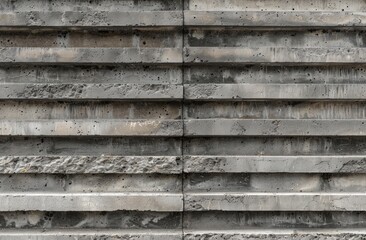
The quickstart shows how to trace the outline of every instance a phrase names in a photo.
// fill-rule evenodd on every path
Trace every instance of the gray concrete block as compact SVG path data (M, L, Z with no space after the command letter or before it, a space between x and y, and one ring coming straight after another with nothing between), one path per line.
M20 83L12 84L0 84L3 90L0 93L0 99L14 99L18 100L23 99L41 99L64 100L76 100L80 99L85 100L145 100L149 99L154 100L178 100L182 99L183 91L183 87L179 85L165 84L18 84Z
M0 121L0 135L5 136L182 136L182 122L178 120L110 120L106 121L98 119L94 120L47 120L11 121L5 121L7 120Z
M227 101L220 100L216 101L192 101L185 103L184 114L184 119L200 119L223 118L246 119L366 119L366 106L363 101L354 101L340 100L332 101L310 100L300 100L302 101L294 100L266 101L261 100L257 101L250 100L250 101L243 100L245 101ZM1 117L1 106L0 104L0 119ZM10 111L5 111L9 113Z
M181 157L171 156L110 156L106 155L98 156L56 156L49 155L45 156L0 156L0 173L5 174L24 173L71 174L95 174L99 173L110 174L116 173L120 174L124 173L129 174L155 173L168 174L177 174L181 173L182 163Z
M222 239L233 240L256 240L260 239L271 240L301 240L305 239L310 240L346 240L350 239L355 240L363 240L366 236L366 232L356 229L337 230L329 229L323 229L318 229L309 230L297 229L280 229L242 230L238 230L234 231L226 230L196 231L186 231L184 238L186 240L218 240Z
M269 120L228 119L194 119L184 121L184 134L187 136L364 136L366 132L365 120L312 120L308 119L302 120L290 120L286 119L282 120L273 119Z
M285 172L279 172L275 173L271 172L265 173L228 173L224 172L216 173L204 173L193 173L185 174L184 187L184 192L227 192L227 189L230 189L229 193L234 192L267 193L310 193L314 192L331 193L353 193L362 192L366 185L366 174L342 173L299 173L293 172L289 173Z
M184 16L184 22L185 26L208 26L213 27L218 26L233 27L231 26L252 27L301 27L325 28L330 27L365 27L366 21L366 16L361 12L344 12L340 11L330 12L291 11L185 11Z
M207 63L218 64L252 64L256 63L287 64L291 65L298 64L331 64L352 63L354 64L366 62L366 50L363 48L283 48L279 47L273 48L268 47L254 48L215 47L188 47L184 49L185 53L184 62L188 64L209 64Z
M340 0L326 0L318 1L314 0L308 1L298 0L294 0L287 2L280 0L245 0L241 1L235 0L189 0L184 8L189 10L210 11L281 11L315 11L319 12L336 11L349 11L347 12L361 11L362 12L366 10L366 6L364 0L353 0L351 5L349 1Z
M54 174L38 172L40 173L32 173L22 172L24 173L12 174L0 174L0 193L32 193L36 192L51 193L92 193L116 193L143 192L172 193L176 193L181 192L182 186L182 179L178 174L170 173L157 174L153 173L138 174L116 173L98 173L96 174L74 173L69 174L65 173L58 173Z
M15 66L0 66L0 78L3 83L44 84L100 84L182 84L182 72L179 66L175 66L152 65L148 66L144 65L135 65L101 66L86 65L81 66L69 65L22 65L20 66L15 64Z
M111 64L126 63L133 64L144 63L149 64L156 63L173 63L177 64L182 62L182 56L180 48L0 48L0 63L17 63L38 64L42 63L55 64L59 63L79 65L82 64Z
M328 173L345 173L349 172L354 173L366 173L366 156L351 155L343 156L336 155L334 156L220 156L214 155L212 156L184 156L184 171L190 173L190 172L195 173L220 173L227 172L238 173L242 172L257 173Z
M99 239L112 240L127 240L125 239L134 240L182 240L182 232L175 230L151 230L147 229L143 230L100 230L97 229L93 230L52 230L48 231L40 230L27 230L23 231L15 230L17 231L7 230L0 232L0 239L3 240L72 240L76 239L83 240L95 240Z
M276 231L283 229L283 230L300 229L308 231L314 230L314 232L321 229L333 229L339 231L343 229L363 229L366 223L365 212L345 212L341 211L333 212L327 212L323 211L319 212L309 212L305 211L299 212L260 212L256 211L252 212L241 212L211 211L205 212L185 212L184 227L186 232L214 232L218 230L225 230L240 231L254 229L266 231L266 229Z
M203 192L185 192L184 204L186 211L364 211L366 208L366 195L363 193L332 193L314 192L306 193L280 192L276 193L237 192L211 192L207 193Z
M366 140L363 136L357 137L347 136L241 136L229 136L225 137L221 136L217 137L213 136L205 137L185 137L184 145L185 155L201 155L201 157L207 156L310 156L308 157L314 156L366 156Z
M182 194L178 193L140 192L116 193L118 192L104 193L71 193L67 194L63 193L44 193L40 192L36 193L9 193L0 193L0 211L72 211L115 211L119 210L138 211L176 212L182 211L183 207L183 199Z
M42 229L42 231L50 231L58 229L69 230L76 232L75 230L85 230L85 232L98 231L117 229L120 231L126 231L130 230L134 231L142 228L148 230L160 230L163 232L169 232L173 230L181 231L182 226L181 221L181 212L150 212L128 211L100 212L47 212L33 211L31 212L0 212L0 226L3 232L12 230L19 233L31 230L30 233Z
M1 20L0 27L78 27L142 27L151 26L149 27L164 26L169 27L182 26L183 16L182 11L140 11L118 12L113 11L103 12L89 11L85 12L77 11L76 12L70 11L55 12L33 11L28 12L0 12L0 16Z
M168 137L164 136L160 137L148 136L141 136L137 137L133 136L116 136L112 137L90 136L86 137L82 136L65 136L61 137L53 136L24 136L17 136L19 137L4 136L0 137L0 150L2 156L46 156L50 155L57 156L73 156L77 155L82 156L104 156L102 155L127 156L181 156L182 144L180 137Z
M185 99L194 100L278 100L288 99L291 100L333 100L331 99L340 100L361 100L366 98L366 85L360 84L208 84L198 84L196 85L185 85Z

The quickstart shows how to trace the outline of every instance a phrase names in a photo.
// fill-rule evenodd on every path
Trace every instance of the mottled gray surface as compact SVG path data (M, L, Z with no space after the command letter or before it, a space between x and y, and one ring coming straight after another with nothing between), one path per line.
M47 99L66 100L71 99L76 100L80 99L85 100L144 100L144 99L159 100L165 99L178 100L182 99L183 90L182 86L176 85L161 84L157 85L149 84L72 84L21 84L3 84L3 90L0 94L0 99Z
M366 195L364 190L366 186L366 108L365 101L366 67L365 1L324 0L294 1L268 0L48 0L4 0L0 5L0 239L54 240L89 239L222 240L256 239L283 240L325 240L366 239Z
M181 173L181 167L182 165L180 157L168 156L99 156L19 156L4 156L0 158L0 173L63 173L67 174L86 173L134 173L138 174L147 173L154 173L177 174Z

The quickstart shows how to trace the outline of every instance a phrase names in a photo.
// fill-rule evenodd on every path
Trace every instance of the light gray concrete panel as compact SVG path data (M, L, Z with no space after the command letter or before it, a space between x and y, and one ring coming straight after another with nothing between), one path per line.
M146 173L177 174L181 173L182 161L180 157L174 156L113 156L109 155L95 156L56 156L48 155L46 156L0 156L0 173L5 174L24 173L71 174L95 174L99 173L112 174L112 173L139 174Z
M212 192L208 193L202 192L198 193L190 192L185 192L184 204L187 211L263 211L364 211L366 208L366 193L323 193L319 192L303 193L263 193L241 192L233 192L227 191L225 192Z
M206 64L210 63L215 64L249 64L260 63L283 64L327 64L366 63L366 48L280 48L282 47L270 48L265 47L257 48L244 48L222 47L187 47L185 50L184 62L188 64Z
M232 231L228 230L192 231L185 231L184 240L218 240L222 239L231 240L256 240L260 239L271 240L338 240L360 240L365 239L366 235L365 231L358 229L344 229L340 230L328 229L322 229L322 228L310 230L298 229L288 229L285 228L281 229L267 229L237 230Z
M99 11L75 12L70 11L56 12L33 11L29 12L0 12L0 27L74 27L122 27L163 26L182 26L183 15L181 11L140 11L118 12L113 11L103 12Z
M320 27L324 28L331 27L366 27L366 15L362 12L349 12L339 11L329 12L295 11L185 11L184 16L184 22L185 26L223 26L228 27L232 26L255 27Z
M366 11L366 3L362 0L355 0L351 2L343 0L324 0L320 1L316 0L310 0L306 1L300 0L285 1L281 0L216 0L188 0L186 5L186 9L192 10L207 11L286 11L284 12L293 11L317 11L321 12L334 11L347 11L351 12L358 11Z
M99 229L91 230L70 230L58 229L56 230L45 231L43 230L29 230L21 231L17 230L15 231L9 230L1 231L0 236L0 240L72 240L76 239L81 240L94 240L98 239L111 240L127 240L125 239L134 240L182 240L182 232L178 230L152 230L148 229L144 230L97 230Z
M0 99L14 99L18 100L23 99L38 99L71 100L76 100L80 99L85 100L99 100L97 99L106 100L145 100L149 99L154 100L178 100L182 99L183 91L183 87L179 85L167 84L21 84L17 83L15 84L1 84L0 87L3 89L0 93Z
M205 173L222 173L227 172L238 173L242 172L257 173L329 173L345 173L349 172L354 173L366 173L366 156L358 155L349 155L343 156L339 155L329 156L252 156L222 156L214 155L212 156L184 156L184 171L189 172L196 173L200 172Z
M150 193L146 192L112 193L71 193L67 194L63 193L45 193L40 192L36 193L0 193L0 211L111 211L124 210L174 212L180 212L183 208L183 201L182 194L176 193Z
M50 120L8 121L4 120L0 122L0 134L4 136L178 136L182 135L182 122L178 120L160 120L156 119L148 120L107 120L100 119L92 120Z
M303 120L290 120L286 119L282 120L273 119L269 120L227 119L194 119L184 121L184 134L187 136L366 136L366 121L362 120L311 120L307 119Z
M71 63L76 65L83 64L115 64L119 63L140 64L144 63L149 64L156 63L182 63L182 58L181 49L177 48L0 48L0 63L20 63L35 64L46 63L51 64L64 63L62 64Z
M185 99L192 100L275 100L279 99L300 100L359 100L366 99L366 85L362 84L198 84L196 85L185 85Z

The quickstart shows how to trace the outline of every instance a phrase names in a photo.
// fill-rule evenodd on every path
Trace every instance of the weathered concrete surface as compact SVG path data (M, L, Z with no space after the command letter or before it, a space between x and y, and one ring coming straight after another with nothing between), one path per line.
M147 229L160 229L169 231L175 229L182 228L181 221L180 223L181 213L149 212L127 211L103 212L43 212L38 211L34 212L1 212L0 215L2 231L3 233L7 227L18 231L18 233L23 230L32 229L44 229L42 231L56 229L81 229L86 230L85 232L97 229L103 230L105 229L118 228L119 230L128 229L134 230L142 228ZM64 220L68 218L68 222Z
M332 12L321 12L299 11L218 11L186 11L184 15L184 24L187 26L223 26L228 27L232 26L253 27L319 27L323 28L332 27L366 27L366 17L363 12L344 12L340 11Z
M76 173L72 174L60 174L38 173L24 173L20 174L0 174L0 181L4 184L0 190L1 193L17 193L21 192L28 193L40 192L49 193L53 193L57 192L62 193L119 193L121 192L126 193L133 192L148 193L152 192L163 193L176 193L180 192L182 187L181 178L178 174L156 174L152 173L140 174L129 174L109 173L105 174L101 173L93 174ZM358 180L362 180L361 176Z
M344 119L366 119L366 106L363 101L351 101L343 100L331 101L311 100L301 100L259 101L241 101L237 99L234 104L230 101L223 101L221 100L218 102L214 100L204 101L194 101L185 104L184 113L184 117L187 119L212 119L216 118L249 119Z
M101 239L110 240L172 240L178 240L182 239L182 235L181 231L171 230L106 230L99 230L95 229L95 230L52 230L48 231L40 230L28 230L23 232L19 232L19 230L13 231L2 231L0 234L0 239L3 240L69 240L77 239L84 240L97 240Z
M0 203L1 201L0 211L115 211L119 210L136 211L180 212L183 208L182 199L182 194L178 193L139 192L121 193L74 193L70 194L60 193L45 193L40 192L36 193L0 193Z
M275 48L267 47L255 48L215 47L188 47L184 49L184 62L194 64L204 63L223 64L252 64L256 63L289 64L320 64L324 63L331 64L347 64L354 63L352 64L365 63L366 61L366 50L363 48L285 48L281 47Z
M229 193L233 192L268 193L273 193L274 190L281 193L311 193L315 192L330 193L355 193L362 192L366 185L366 175L350 173L346 174L342 173L335 173L331 174L325 173L255 173L214 173L208 174L203 172L199 173L187 174L185 178L184 186L185 192L193 192L195 193L202 192L206 193L225 192L230 189Z
M11 63L38 64L42 63L55 64L91 64L89 63L98 64L107 64L128 63L132 64L145 63L149 64L166 63L173 63L177 64L182 62L182 57L181 50L176 48L0 48L0 63Z
M146 173L177 174L181 173L182 164L180 157L168 156L54 156L49 155L45 156L4 156L0 157L0 173L4 174L23 173L47 173L52 174L57 173L70 174L81 173L85 174L110 173L116 173L139 174Z
M283 193L279 192L273 193L257 193L247 192L239 193L223 192L207 193L203 192L197 193L185 192L184 205L187 211L263 211L365 211L366 207L365 201L366 197L365 193L319 193L315 192L307 193Z
M124 27L163 26L167 26L169 27L182 25L183 15L181 11L143 11L115 12L111 11L105 12L95 12L91 11L83 12L72 12L68 11L58 12L55 11L51 12L46 12L33 11L29 12L0 12L0 27L66 27Z
M32 1L24 0L18 0L15 2L11 0L5 0L0 3L0 7L1 11L8 12L21 11L19 12L34 11L90 11L92 10L100 12L107 11L158 11L181 10L183 8L181 0L169 0L171 1L161 0L140 1L128 0L119 1L117 0L104 0L92 1L74 0L70 0L62 2L55 0L36 0Z
M213 156L184 156L184 172L203 172L207 173L222 172L251 172L266 173L275 172L306 173L345 173L349 172L356 173L366 173L366 156L314 156L219 156L215 155Z
M32 121L5 121L7 120L0 121L0 134L3 136L24 136L22 135L31 136L182 136L182 122L178 120L111 120L105 121L97 119L95 120L58 120L48 121L44 120Z
M0 94L0 99L53 99L64 100L71 99L78 100L76 99L89 100L97 99L106 100L134 100L143 99L160 100L165 99L178 100L182 99L183 91L183 87L178 85L158 84L3 84L3 89Z
M313 231L315 232L321 229L337 230L334 232L338 232L345 229L362 230L365 222L365 212L345 212L341 211L333 212L305 212L307 211L299 212L256 212L239 212L210 211L206 212L187 212L184 221L184 227L187 233L192 232L198 232L203 229L208 232L217 232L223 229L223 232L232 230L232 232L243 232L252 230L262 231L263 234L268 230L273 230L273 235L278 231L284 231L293 229L302 230L310 232Z
M234 240L256 240L260 239L273 240L301 240L305 239L310 240L346 240L350 239L355 240L360 240L365 239L366 235L364 231L356 229L339 230L315 229L311 231L308 231L300 229L289 230L285 229L278 230L268 229L261 229L263 230L225 231L218 231L212 230L206 233L201 231L189 231L185 233L184 240L193 240L197 239L204 240L217 240L221 239Z
M324 100L336 99L343 100L362 100L366 98L366 85L360 84L220 84L211 84L208 86L201 84L195 85L186 85L184 91L185 99L194 100L255 100L275 100L279 99L302 100L315 100L313 99Z
M364 120L312 120L308 119L304 120L274 120L252 120L230 119L202 119L198 120L186 120L184 124L185 125L184 134L188 136L362 136L366 134L366 125Z
M342 11L351 12L360 11L362 12L366 10L366 6L363 0L353 0L351 5L349 1L329 0L324 0L320 1L314 0L305 1L299 0L295 0L287 2L280 0L247 0L243 1L233 0L189 0L186 4L186 9L192 10L205 11L244 11L242 10L251 11L287 11L316 11L320 12L335 11Z
M365 1L361 0L290 1L270 0L94 0L90 1L76 0L59 1L53 0L5 0L0 3L0 95L0 209L0 239L265 239L365 239L366 143L364 121L366 117L365 97L366 69Z

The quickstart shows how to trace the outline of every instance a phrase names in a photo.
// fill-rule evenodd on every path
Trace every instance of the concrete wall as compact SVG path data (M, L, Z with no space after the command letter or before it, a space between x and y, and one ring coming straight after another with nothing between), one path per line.
M170 239L203 240L306 239L311 240L366 239L366 32L366 2L362 0L292 0L64 0L4 0L0 5L0 239L40 240L103 239L166 240Z

